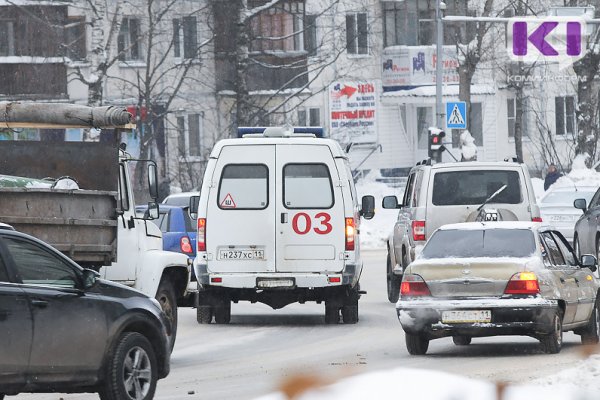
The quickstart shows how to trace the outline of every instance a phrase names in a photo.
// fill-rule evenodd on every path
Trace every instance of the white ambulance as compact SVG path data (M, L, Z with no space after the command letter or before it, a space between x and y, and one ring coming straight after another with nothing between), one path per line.
M299 128L261 128L262 133L245 135L241 138L223 140L214 145L205 173L198 205L197 255L194 266L199 288L196 319L201 323L229 323L231 314L231 302L245 301L262 302L276 310L294 302L325 302L325 323L338 323L341 312L343 323L356 323L358 319L359 280L362 269L358 237L360 217L371 219L374 213L374 196L364 196L360 206L347 157L336 141L298 132Z

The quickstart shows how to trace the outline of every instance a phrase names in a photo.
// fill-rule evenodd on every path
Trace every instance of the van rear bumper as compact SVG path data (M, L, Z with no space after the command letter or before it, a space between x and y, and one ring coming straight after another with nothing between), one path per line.
M268 281L273 282L273 286L281 289L285 289L340 286L345 284L349 284L351 280L349 276L344 277L344 273L207 273L203 280L202 284L218 287L254 289L264 289L260 282Z

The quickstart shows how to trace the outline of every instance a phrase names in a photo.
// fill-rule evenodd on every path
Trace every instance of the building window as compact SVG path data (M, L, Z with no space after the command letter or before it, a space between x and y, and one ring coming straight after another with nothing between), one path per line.
M203 118L203 114L189 114L186 119L183 115L176 118L178 141L178 151L180 157L192 157L196 158L202 156L202 148Z
M65 30L66 48L66 56L72 60L78 61L85 60L87 55L86 38L86 20L85 16L70 16L68 19L68 25Z
M348 54L368 54L368 36L367 13L352 13L346 15L346 47Z
M321 126L320 115L320 108L310 108L308 109L298 109L298 124L301 126L313 126L317 127Z
M13 21L0 20L0 56L15 56L14 25Z
M524 99L520 102L515 99L507 99L507 111L508 133L509 138L514 138L515 132L515 127L516 115L522 114L522 120L521 125L522 137L528 136L527 111L527 99Z
M185 59L197 59L199 54L198 47L197 22L196 17L182 17L184 18L173 19L173 39L174 57L179 58L183 57Z
M574 135L575 131L575 104L573 96L567 96L565 97L555 97L555 112L556 134L562 136L566 134L570 135Z
M141 46L140 23L139 19L130 17L124 17L120 29L118 36L118 44L119 60L123 61L138 60L142 60L141 50Z
M316 25L317 21L317 15L306 15L304 25L304 46L309 56L315 56L317 53L318 44L317 39L317 29Z
M251 19L251 25L252 36L251 43L251 51L270 51L283 52L300 51L304 50L304 4L301 2L291 1L287 1L263 11Z

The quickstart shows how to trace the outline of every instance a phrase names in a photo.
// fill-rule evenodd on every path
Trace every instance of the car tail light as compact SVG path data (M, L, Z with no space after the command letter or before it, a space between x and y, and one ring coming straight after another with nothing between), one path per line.
M354 218L345 218L345 237L346 241L345 250L348 251L354 251L355 249L355 225Z
M193 253L193 250L192 245L188 236L184 236L180 238L180 248L183 253L189 254Z
M540 217L533 217L532 220L532 222L543 222L542 218Z
M416 241L424 241L426 240L425 231L425 221L417 220L416 221L412 221L412 228L413 240Z
M426 283L421 276L413 274L409 274L404 276L401 283L400 288L400 295L409 297L420 296L431 296L430 291Z
M206 251L206 219L204 218L199 218L197 222L198 231L197 234L197 251L201 252Z
M520 272L513 275L509 281L504 292L506 294L515 294L534 295L540 293L539 283L536 275L532 272Z

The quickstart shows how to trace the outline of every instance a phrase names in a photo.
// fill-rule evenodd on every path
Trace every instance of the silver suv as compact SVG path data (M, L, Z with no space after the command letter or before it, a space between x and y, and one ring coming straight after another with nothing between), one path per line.
M398 300L400 284L403 272L414 259L431 234L439 227L446 224L481 220L482 216L485 220L524 221L541 221L540 211L536 201L526 164L510 162L462 162L460 163L444 163L433 165L422 163L412 168L409 174L403 199L400 203L395 196L386 196L383 200L383 208L396 208L400 209L393 231L388 240L387 275L387 289L389 302L394 302Z

